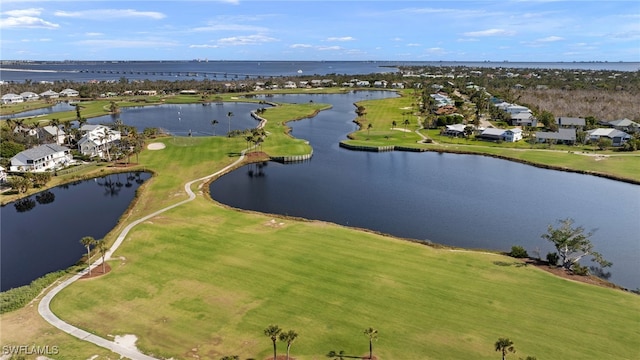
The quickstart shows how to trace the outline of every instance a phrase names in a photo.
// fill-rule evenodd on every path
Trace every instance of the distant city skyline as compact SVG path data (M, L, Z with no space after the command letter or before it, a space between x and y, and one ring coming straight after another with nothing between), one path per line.
M53 1L3 0L0 12L0 59L5 60L245 60L348 61L352 60L427 61L522 61L526 62L619 61L640 62L640 3L633 1L455 1L443 2L421 1L336 1L205 0L195 1Z

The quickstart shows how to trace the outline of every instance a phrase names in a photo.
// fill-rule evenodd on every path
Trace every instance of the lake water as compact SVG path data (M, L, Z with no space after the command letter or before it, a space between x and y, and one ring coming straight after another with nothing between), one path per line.
M610 280L630 289L640 288L640 271L638 265L640 258L640 186L619 182L597 177L543 169L489 157L451 154L395 152L378 153L349 151L339 147L338 142L354 129L354 102L381 93L363 92L346 95L291 95L275 96L269 99L276 102L329 102L335 106L311 119L290 123L294 137L309 140L314 150L312 160L302 163L285 165L273 162L245 166L220 178L209 186L214 200L238 208L329 221L339 224L370 229L402 237L439 243L459 247L508 251L514 245L522 245L531 254L538 248L543 259L552 247L540 237L555 220L570 217L588 230L598 228L592 239L596 249L613 263Z
M88 236L100 239L112 230L133 199L137 188L151 176L147 173L136 172L116 174L57 187L31 196L20 201L8 204L0 208L0 291L6 290L28 284L33 280L48 273L67 268L77 262L86 253L86 249L80 242L81 237Z
M264 104L235 102L228 102L221 105L212 104L204 106L200 104L186 104L178 105L168 104L142 107L122 108L120 114L114 115L107 115L88 119L89 124L112 124L118 117L126 125L135 126L140 133L147 127L158 127L171 134L181 136L186 136L191 132L192 136L226 135L229 130L240 130L256 128L259 122L250 115L251 111L269 106ZM215 119L219 122L215 127L210 123ZM229 112L234 114L230 117L226 116Z
M70 104L67 102L59 102L52 106L26 111L14 114L0 116L0 119L19 118L25 118L32 117L60 112L75 111L75 106Z

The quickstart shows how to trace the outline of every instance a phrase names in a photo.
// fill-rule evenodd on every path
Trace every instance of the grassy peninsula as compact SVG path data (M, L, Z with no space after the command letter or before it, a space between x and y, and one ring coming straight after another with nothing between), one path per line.
M138 336L137 348L156 357L180 359L219 359L226 355L239 355L241 359L267 359L272 352L271 341L262 332L269 323L300 333L290 352L295 359L325 359L328 352L343 350L349 356L368 356L368 340L362 332L371 326L379 330L379 340L374 343L374 355L380 359L496 359L493 343L502 336L514 340L518 357L534 356L540 359L567 358L596 359L634 359L640 355L637 344L640 338L640 298L631 293L569 281L501 255L430 247L404 240L317 221L304 221L230 209L211 200L202 184L193 185L197 198L135 227L109 263L113 271L102 277L77 282L54 298L53 311L64 320L107 339L126 334ZM184 183L213 173L234 161L246 143L240 138L169 138L155 139L165 144L164 150L141 152L138 167L154 171L154 177L142 186L135 204L106 239L111 243L129 222L185 199ZM58 359L114 358L112 353L59 332L37 316L36 306L30 306L2 315L2 345L30 344L59 346ZM406 128L412 132L387 129L406 99L398 98L365 105L371 108L366 116L375 125L350 136L365 144L394 140L401 145L454 148L461 144L419 144L416 118ZM327 106L323 104L297 104L268 109L264 114L268 136L261 150L272 156L304 154L312 150L308 144L285 135L286 121L311 115ZM615 165L606 171L638 179L637 155L619 157L627 166ZM534 159L558 163L573 153L542 150ZM592 168L613 159L588 163ZM495 146L483 146L482 151L497 151ZM278 343L279 354L284 354L285 345ZM513 153L531 153L513 148Z

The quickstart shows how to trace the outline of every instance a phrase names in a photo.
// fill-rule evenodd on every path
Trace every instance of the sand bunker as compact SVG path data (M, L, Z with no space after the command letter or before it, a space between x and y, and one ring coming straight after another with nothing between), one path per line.
M165 144L163 143L151 143L146 147L150 150L160 150L165 148Z

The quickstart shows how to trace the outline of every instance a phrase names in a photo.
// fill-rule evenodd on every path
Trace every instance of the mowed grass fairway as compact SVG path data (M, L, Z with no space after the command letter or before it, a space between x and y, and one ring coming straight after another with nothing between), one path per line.
M271 352L271 343L261 332L271 322L301 334L291 350L296 359L320 359L331 350L344 350L347 354L364 355L369 345L361 330L371 325L379 330L380 338L373 348L380 359L496 359L492 345L498 337L509 337L514 341L520 354L532 354L541 359L577 358L584 359L633 359L638 357L640 302L636 295L564 280L532 267L517 266L517 261L499 255L439 249L325 223L288 220L226 209L201 196L194 201L155 218L136 228L116 254L126 259L111 261L113 271L101 279L78 282L54 299L53 310L64 319L105 337L109 334L136 334L139 338L138 346L146 352L166 357L188 358L195 348L201 358L217 359L226 354L237 354L244 358L266 358Z
M240 359L267 359L272 352L271 342L262 332L270 323L300 333L290 352L295 359L326 359L327 352L344 350L347 355L358 356L368 354L368 340L362 333L366 327L379 329L379 340L374 343L374 354L380 359L500 359L492 346L499 337L511 338L518 352L509 358L532 356L543 359L640 359L640 297L633 294L565 280L502 255L434 248L395 238L321 222L303 221L234 210L217 204L196 184L197 199L153 218L133 229L110 263L113 270L106 276L74 283L53 299L52 310L65 321L111 340L114 335L135 334L140 350L159 357L182 359L219 359L225 355L240 355ZM243 138L160 138L166 149L140 153L139 167L153 171L155 176L142 186L137 202L106 240L112 242L126 224L154 211L185 199L184 183L213 173L234 161L246 144ZM7 338L17 344L60 345L60 359L104 358L105 351L86 344L34 319L32 306L2 316L3 345ZM283 121L315 112L320 104L266 110L268 132L281 135ZM279 135L268 137L262 149L272 155L305 153L311 148L302 141ZM285 345L278 343L279 354L284 354ZM24 317L33 320L26 326L21 322Z

